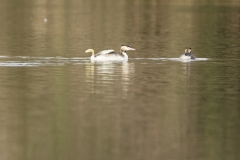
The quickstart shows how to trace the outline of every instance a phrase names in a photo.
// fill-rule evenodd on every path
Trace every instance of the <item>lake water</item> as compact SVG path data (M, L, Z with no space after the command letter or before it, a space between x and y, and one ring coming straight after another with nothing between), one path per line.
M140 0L124 0L120 1L102 0L48 0L24 0L20 1L3 1L0 5L0 143L0 160L148 160L220 160L240 160L240 154L240 38L240 0L223 1L219 0L202 1L190 0L175 1L155 0L144 1ZM121 44L127 44L137 50L128 52L130 60L126 62L93 62L89 60L90 55L84 51L92 47L96 52L107 49L112 49L119 51ZM192 47L192 51L198 59L194 61L181 61L177 58L184 52L185 47Z

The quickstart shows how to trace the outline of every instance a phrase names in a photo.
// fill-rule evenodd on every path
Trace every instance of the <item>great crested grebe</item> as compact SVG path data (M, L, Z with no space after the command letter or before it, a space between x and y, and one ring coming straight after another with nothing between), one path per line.
M93 49L89 49L84 52L88 53L92 53L92 57L91 55L90 59L93 60L99 61L104 60L114 60L112 61L116 60L117 61L128 60L128 56L126 52L130 50L135 50L134 48L130 48L130 47L126 45L122 45L120 49L120 54L119 54L115 52L113 51L115 50L104 50L96 54L94 54L94 50Z
M192 58L192 60L196 59L196 58L192 52L191 53L191 48L186 47L185 51L186 52L179 57L181 60L191 60Z

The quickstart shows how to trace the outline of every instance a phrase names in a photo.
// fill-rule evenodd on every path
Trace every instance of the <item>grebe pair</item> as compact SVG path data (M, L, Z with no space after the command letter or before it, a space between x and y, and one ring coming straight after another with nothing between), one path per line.
M96 54L94 54L94 50L93 49L89 49L84 52L88 53L92 53L92 56L89 58L92 60L100 61L103 60L107 60L126 61L128 60L128 56L126 52L130 50L135 50L134 48L130 48L130 47L126 45L122 45L120 49L120 54L114 52L114 50L104 50ZM191 53L191 48L186 47L185 51L186 52L179 57L182 60L192 60L196 59L196 58L192 52Z
M88 53L92 53L92 57L91 55L90 59L93 60L99 61L104 60L109 60L124 61L122 60L126 61L128 60L128 56L126 52L130 50L135 50L134 48L130 48L130 47L126 45L122 45L120 49L120 54L114 52L114 50L104 50L96 54L94 54L94 50L93 49L89 49L84 52Z
M196 59L196 58L192 52L191 53L191 48L186 47L185 51L186 52L179 57L181 60L192 60Z

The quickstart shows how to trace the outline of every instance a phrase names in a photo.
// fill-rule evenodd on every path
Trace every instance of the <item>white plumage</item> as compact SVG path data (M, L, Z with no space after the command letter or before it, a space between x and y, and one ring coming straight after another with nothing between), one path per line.
M100 52L99 52L96 54L94 54L94 50L93 49L89 49L84 52L88 53L92 53L92 56L90 58L91 60L100 61L126 61L128 60L128 56L126 52L129 50L135 50L134 48L130 48L130 47L126 45L122 45L120 49L120 54L114 52L114 50L104 50Z

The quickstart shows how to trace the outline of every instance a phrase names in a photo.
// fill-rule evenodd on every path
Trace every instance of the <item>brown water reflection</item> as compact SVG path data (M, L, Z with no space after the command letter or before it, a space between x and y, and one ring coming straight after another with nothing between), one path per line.
M96 1L92 0L86 1L66 0L34 1L24 0L19 2L11 1L1 1L0 21L0 138L0 159L18 160L35 159L88 159L105 160L120 159L138 160L181 159L207 160L222 159L238 160L240 156L238 150L240 146L239 129L240 84L239 57L240 25L239 21L240 13L238 0L222 1L218 0L202 1L189 0L175 1L153 0L149 1L129 0L118 1L102 0ZM83 52L88 48L92 48L97 51L105 49L114 49L118 51L121 44L127 44L138 50L129 54L129 62L91 62L87 57L91 56ZM199 58L211 58L192 62L184 62L173 59L180 56L186 46L192 47L195 55ZM44 17L49 20L44 23Z
M86 88L86 91L90 90L90 93L97 93L95 94L101 93L106 95L107 96L115 96L115 94L113 91L117 85L117 87L122 87L122 91L121 93L123 97L121 98L126 98L129 91L129 84L130 86L132 80L130 78L134 76L135 68L134 63L124 62L92 62L86 65L86 72L85 70L86 75L85 82L90 86ZM102 90L102 88L99 89L98 87L103 87L106 89ZM119 79L117 82L116 79Z

